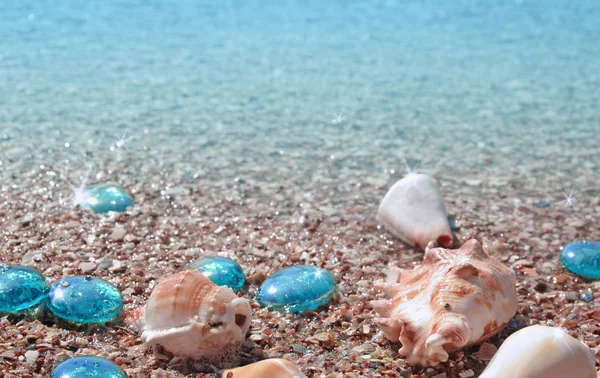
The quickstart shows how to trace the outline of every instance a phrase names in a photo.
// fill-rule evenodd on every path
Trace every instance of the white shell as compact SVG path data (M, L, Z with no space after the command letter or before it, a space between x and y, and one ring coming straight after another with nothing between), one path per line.
M216 285L197 270L190 270L168 276L154 288L144 309L142 323L143 331L141 337L149 345L159 344L166 350L174 354L194 358L210 358L215 357L227 350L230 346L242 343L249 328L251 311L248 300L237 296L230 288Z
M593 351L586 345L575 339L559 328L535 325L517 331L505 340L483 373L479 378L596 378L595 359Z
M221 374L221 378L306 378L299 368L291 362L284 359L274 358L257 362L252 364L237 368L224 370Z
M453 239L446 212L443 199L437 182L429 176L424 174L410 173L394 184L389 190L383 199L378 210L377 219L394 235L412 246L416 246L424 250L430 241L437 241L440 246L451 247Z
M459 249L432 248L425 252L423 264L410 270L405 270L391 266L386 283L382 284L384 292L390 299L371 301L372 305L381 318L375 319L390 341L403 343L399 353L407 358L408 365L433 366L448 360L448 352L457 349L480 342L499 332L515 314L518 307L515 272L485 252L478 241L470 240Z

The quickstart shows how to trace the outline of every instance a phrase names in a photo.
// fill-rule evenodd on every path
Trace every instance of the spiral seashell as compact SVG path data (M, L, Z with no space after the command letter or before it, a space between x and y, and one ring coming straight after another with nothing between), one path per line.
M424 174L410 173L394 184L389 190L383 199L379 207L377 217L378 221L382 222L388 231L410 245L425 249L429 242L436 241L440 246L451 247L453 242L453 238L443 200L438 184L434 179Z
M594 352L586 345L572 337L559 328L535 325L517 331L506 339L482 374L479 378L512 378L516 377L523 378L596 378L595 359Z
M212 358L222 353L230 346L242 343L249 328L251 311L248 299L237 297L230 288L216 285L196 269L169 275L154 288L144 309L141 324L143 331L141 337L149 346L159 344L166 350L174 354L191 358Z
M274 358L261 361L245 366L232 369L227 369L221 372L221 378L306 378L299 368L290 361L283 359Z
M372 301L375 311L382 317L376 320L389 340L395 342L399 341L403 344L399 353L406 357L410 365L433 366L448 360L448 352L480 342L499 332L515 314L517 309L516 278L515 272L488 254L477 240L470 240L459 249L453 250L434 248L426 251L423 263L412 270L404 270L391 266L386 284L381 285L386 295L393 299Z

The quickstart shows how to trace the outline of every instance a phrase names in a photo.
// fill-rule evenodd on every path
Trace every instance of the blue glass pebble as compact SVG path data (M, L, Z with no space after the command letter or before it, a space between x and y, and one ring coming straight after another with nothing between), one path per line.
M81 205L89 208L98 213L119 212L124 212L128 207L133 205L133 200L129 194L121 188L117 186L109 184L104 184L88 187L84 190L84 198Z
M542 201L543 202L538 202L534 203L534 207L539 208L546 208L551 206L552 205L548 202Z
M236 292L240 290L245 283L246 277L240 265L236 262L228 258L217 256L211 256L198 260L192 264L192 267L196 268L218 286L227 286Z
M281 270L272 275L265 280L257 292L257 299L261 306L274 310L285 312L299 313L316 309L329 301L337 290L335 279L328 271L314 266L292 266Z
M451 229L454 230L458 229L459 228L457 224L456 220L452 219L449 219L449 224Z
M581 299L584 301L589 302L593 301L594 298L592 293L590 292L585 292L581 294Z
M592 279L600 279L600 243L591 241L579 241L568 244L563 250L561 256L561 261L565 268L575 274Z
M48 308L58 317L70 321L78 323L103 323L111 320L117 316L123 308L123 300L122 295L116 287L107 281L98 278L79 276L75 276L62 279L52 284L50 290L47 301Z
M68 359L58 365L51 374L50 378L127 378L127 374L118 366L114 363L106 359L94 356L81 356Z
M35 269L23 266L11 266L0 263L0 313L17 313L31 308L37 305L44 299L48 292L48 286L45 277Z

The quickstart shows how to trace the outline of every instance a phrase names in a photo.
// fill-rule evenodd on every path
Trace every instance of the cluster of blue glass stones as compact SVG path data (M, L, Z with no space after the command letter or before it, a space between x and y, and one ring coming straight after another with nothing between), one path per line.
M123 309L123 299L121 293L115 286L104 280L97 278L80 276L68 277L62 279L49 286L44 276L32 267L0 265L0 313L12 314L26 312L37 307L44 301L48 309L58 318L72 322L83 324L107 322L116 317Z
M51 312L59 318L76 323L104 323L114 318L123 310L123 299L119 290L113 285L101 279L87 276L76 276L63 278L49 286L44 276L32 267L0 265L0 313L18 313L37 307L43 300ZM257 300L263 307L283 312L299 313L314 310L331 300L337 289L335 280L329 271L313 266L292 266L278 271L264 281L257 293ZM51 378L90 378L94 377L123 378L127 377L124 371L112 362L96 356L83 356L69 359L58 365L52 373ZM216 256L201 259L191 264L217 285L226 286L237 292L244 286L246 279L241 266L231 259Z
M313 310L330 301L337 291L337 286L334 277L327 270L312 266L304 265L288 267L280 270L265 280L259 289L256 296L257 300L260 305L269 309L287 313L300 313ZM193 263L192 267L196 268L217 285L226 286L237 292L242 288L245 282L245 275L239 264L232 260L224 257L213 256L201 259Z

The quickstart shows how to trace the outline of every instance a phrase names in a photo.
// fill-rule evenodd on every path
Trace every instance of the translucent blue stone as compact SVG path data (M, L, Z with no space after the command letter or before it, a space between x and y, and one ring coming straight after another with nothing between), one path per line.
M578 241L569 244L563 248L561 256L561 261L565 268L575 274L592 279L600 279L600 243L591 241Z
M539 208L546 208L551 206L552 205L548 202L542 201L543 202L538 202L534 203L534 207Z
M299 313L316 309L330 300L337 290L335 279L328 271L314 266L292 266L281 270L272 275L265 280L257 292L257 299L261 306L274 310L284 312Z
M47 301L47 305L50 311L60 318L77 323L103 323L111 320L117 316L123 308L123 300L121 292L112 284L99 278L79 276L74 276L61 279L51 285Z
M81 205L89 208L97 213L118 212L124 212L126 208L133 205L133 200L130 195L121 188L117 186L109 184L104 184L88 187L87 187L84 192L83 200Z
M240 290L245 283L246 277L240 265L236 262L228 258L217 256L213 256L209 257L203 258L192 263L192 267L196 268L218 286L227 286L236 292Z
M581 299L584 301L589 302L593 301L594 298L592 293L590 292L585 292L581 294Z
M35 269L23 266L12 266L0 264L0 313L18 313L29 309L39 304L46 296L48 292L48 286L45 277Z
M127 374L118 366L112 362L103 358L92 356L81 356L77 357L71 358L59 364L53 371L50 378L127 378Z

